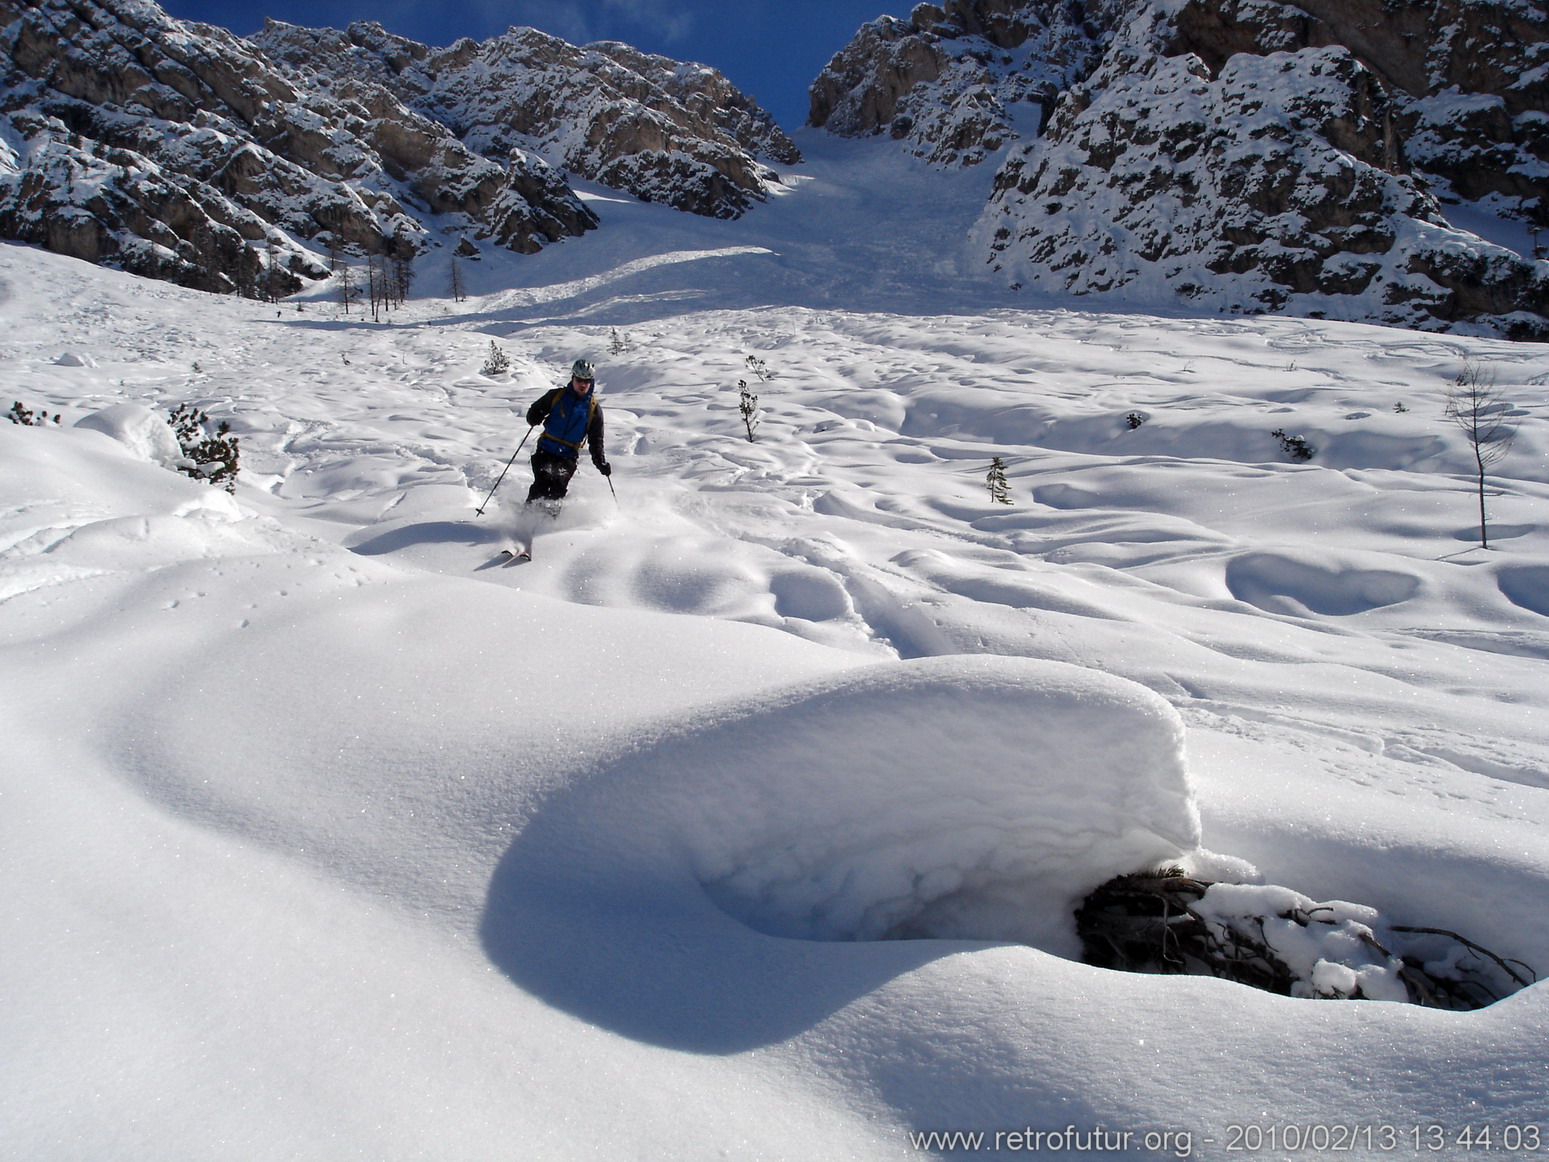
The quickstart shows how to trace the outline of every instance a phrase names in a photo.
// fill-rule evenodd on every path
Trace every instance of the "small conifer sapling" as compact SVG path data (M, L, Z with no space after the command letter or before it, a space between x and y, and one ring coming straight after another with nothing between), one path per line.
M1009 484L1007 480L1004 463L999 456L994 456L986 478L986 485L992 500L997 503L1008 504L1014 503L1009 499Z
M504 374L509 371L511 364L510 357L491 339L489 351L480 373L488 376L492 376Z
M1289 435L1282 429L1277 429L1270 434L1279 441L1283 451L1295 462L1304 462L1311 460L1316 454L1316 448L1308 443L1302 435Z
M755 432L761 421L758 409L758 396L752 392L745 380L740 380L738 385L740 390L739 411L744 424L749 442L755 442Z

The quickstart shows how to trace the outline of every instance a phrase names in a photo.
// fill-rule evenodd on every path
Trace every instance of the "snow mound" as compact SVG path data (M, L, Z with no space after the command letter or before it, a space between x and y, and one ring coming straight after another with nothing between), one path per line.
M1056 663L956 658L876 668L838 679L662 755L671 768L702 769L694 754L723 756L713 766L717 781L736 792L708 797L690 835L697 876L719 905L751 926L776 935L822 939L872 939L905 936L1019 940L1053 951L1071 951L1072 909L1088 891L1113 875L1182 855L1198 843L1198 821L1183 761L1181 723L1166 702L1135 683Z
M102 432L119 442L135 457L171 468L184 459L184 454L169 423L150 409L138 404L125 403L110 406L76 421L75 427Z
M1549 618L1549 566L1537 565L1517 565L1499 569L1497 579L1500 590L1513 604Z
M1181 720L1163 700L1136 683L1060 663L984 657L952 657L870 666L716 712L603 767L581 798L549 821L571 837L588 836L580 862L593 869L613 863L629 885L686 872L723 911L763 934L819 940L865 940L925 937L1021 941L1065 956L1078 954L1072 910L1088 891L1113 876L1185 856L1198 846L1199 824L1183 757ZM653 869L619 853L645 851L658 842L682 856Z

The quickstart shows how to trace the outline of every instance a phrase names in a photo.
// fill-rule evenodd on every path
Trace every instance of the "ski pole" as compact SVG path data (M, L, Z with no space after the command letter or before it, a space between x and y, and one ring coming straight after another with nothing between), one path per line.
M612 483L611 476L605 477L609 485L609 487L615 501L616 507L621 507L619 504L616 492Z
M483 502L476 510L476 516L481 516L499 485L519 454L527 439L537 425L532 425L524 436L510 459Z

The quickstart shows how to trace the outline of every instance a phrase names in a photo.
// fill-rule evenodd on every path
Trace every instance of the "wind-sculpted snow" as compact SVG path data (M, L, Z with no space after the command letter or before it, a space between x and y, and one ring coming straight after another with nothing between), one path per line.
M728 913L769 934L820 940L865 940L924 936L1020 941L1076 955L1072 911L1083 895L1114 874L1183 858L1198 845L1198 825L1182 755L1182 727L1171 708L1142 687L1066 665L965 657L878 666L811 686L762 694L756 703L720 710L610 761L560 804L540 809L540 826L588 836L587 849L564 857L592 870L622 859L631 865L620 882L648 873L628 854L638 848L674 866L649 870L652 875L690 874ZM552 857L522 855L544 866Z
M1310 612L1333 616L1347 616L1403 602L1417 596L1424 584L1416 574L1372 566L1358 554L1322 555L1313 563L1273 554L1244 554L1233 559L1227 566L1225 582L1236 597L1269 611L1297 615Z
M899 147L812 135L809 164L759 213L724 222L614 198L610 232L471 265L464 301L440 293L430 261L389 325L315 297L277 307L127 277L25 246L3 249L1 359L32 426L0 422L0 874L8 888L0 963L0 1120L18 1157L465 1159L918 1159L908 1131L946 1126L1189 1131L1193 1156L1227 1162L1227 1125L1257 1122L1525 1126L1542 1121L1546 989L1540 983L1478 1014L1276 996L1225 981L1116 974L1074 960L1068 906L1095 878L1163 858L1252 887L1225 901L1351 901L1340 916L1450 929L1543 971L1549 964L1549 806L1549 492L1542 346L1310 320L1092 314L1074 300L989 297L960 276L950 243L976 215L988 174L925 179ZM525 456L485 502L527 431L523 413L581 354L597 361L612 477L582 465L560 517L537 524L533 561L512 565L497 550L524 522ZM1518 437L1487 481L1492 548L1479 548L1473 456L1444 409L1464 360L1480 361L1508 394ZM169 470L160 416L188 401L233 426L243 467L232 495ZM739 379L758 394L763 424L750 442L739 415ZM1009 505L985 486L993 457L1006 464ZM1303 436L1316 455L1293 462L1275 432Z

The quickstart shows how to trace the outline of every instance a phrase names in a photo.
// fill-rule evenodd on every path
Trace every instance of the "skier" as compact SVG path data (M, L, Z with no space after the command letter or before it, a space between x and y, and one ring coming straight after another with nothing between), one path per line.
M534 476L527 498L528 505L540 500L552 502L554 509L565 496L570 480L577 468L582 447L587 445L593 464L604 477L611 476L612 469L605 456L603 414L594 397L595 371L592 362L578 358L572 365L569 384L549 390L529 408L526 418L531 426L543 425L543 431L531 460Z

